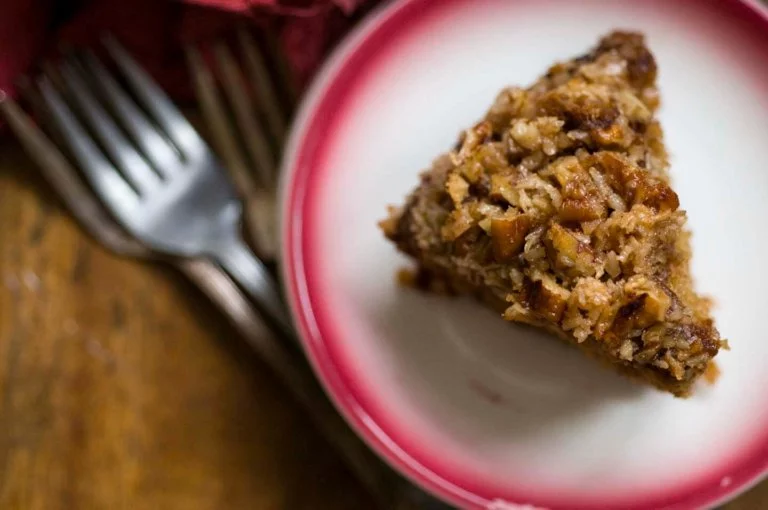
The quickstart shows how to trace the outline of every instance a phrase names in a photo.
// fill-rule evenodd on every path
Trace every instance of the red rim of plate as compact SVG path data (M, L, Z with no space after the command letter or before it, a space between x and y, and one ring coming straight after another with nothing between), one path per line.
M344 376L344 370L328 347L327 342L333 342L333 333L317 310L324 308L307 270L312 268L309 250L305 250L309 237L308 229L303 228L311 209L312 196L309 191L316 189L319 176L314 164L322 152L327 133L333 130L351 89L365 73L371 70L372 63L391 37L429 14L430 9L443 8L461 0L434 1L430 0L401 0L382 7L354 30L330 58L306 95L293 129L282 170L282 223L283 275L291 308L306 352L316 373L339 410L360 436L381 456L397 469L427 490L449 502L463 507L484 508L499 498L511 505L525 503L526 497L516 497L512 494L496 495L490 491L472 490L462 487L462 482L448 480L414 458L400 447L397 440L386 433L369 415L357 389ZM676 489L652 500L634 502L633 508L644 509L674 508L678 509L717 505L746 490L759 481L768 473L768 434L737 462L716 471L727 472L728 483L723 483L723 475L709 476L694 485ZM768 8L752 0L713 0L739 19L768 33Z

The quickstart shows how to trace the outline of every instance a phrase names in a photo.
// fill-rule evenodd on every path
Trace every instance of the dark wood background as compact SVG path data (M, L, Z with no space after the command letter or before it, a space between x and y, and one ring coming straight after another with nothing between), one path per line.
M205 510L212 509L338 510L371 508L371 501L286 392L205 297L168 267L120 259L105 251L79 229L21 151L8 139L0 144L0 510L119 509ZM763 484L726 507L730 510L768 509L768 484Z

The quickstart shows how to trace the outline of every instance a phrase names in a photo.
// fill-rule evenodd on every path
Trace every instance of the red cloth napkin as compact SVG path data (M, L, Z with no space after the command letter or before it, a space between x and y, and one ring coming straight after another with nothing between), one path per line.
M376 0L54 0L6 0L0 15L0 88L13 95L15 78L32 71L35 64L45 58L52 58L61 47L96 47L104 33L112 33L177 100L185 101L192 97L183 49L185 43L203 43L231 36L235 27L245 22L274 30L300 87L307 83L327 52L346 30Z

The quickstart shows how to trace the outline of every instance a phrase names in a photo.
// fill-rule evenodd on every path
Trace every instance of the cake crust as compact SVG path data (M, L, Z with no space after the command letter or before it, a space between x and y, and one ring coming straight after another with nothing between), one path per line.
M590 53L555 65L529 88L504 88L481 121L464 131L453 150L437 158L401 208L393 208L381 227L388 238L419 263L417 282L424 288L477 295L502 313L505 319L546 329L625 374L682 397L687 395L724 343L710 318L709 301L694 292L689 270L691 252L685 214L670 183L662 130L654 115L659 106L656 63L641 34L615 31L602 38Z

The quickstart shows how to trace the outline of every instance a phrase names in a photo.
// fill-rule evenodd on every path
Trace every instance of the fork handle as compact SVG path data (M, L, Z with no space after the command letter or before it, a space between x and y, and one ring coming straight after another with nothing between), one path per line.
M229 237L223 242L217 243L213 249L211 255L250 296L263 314L280 329L282 335L294 339L293 326L279 291L279 286L265 265L260 261L246 244L241 237L234 235Z

